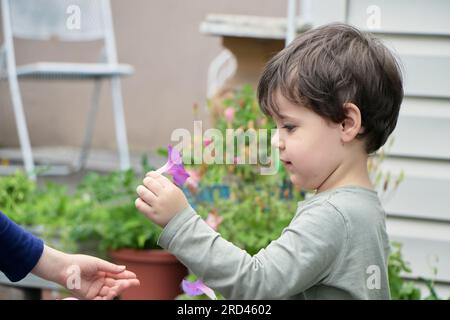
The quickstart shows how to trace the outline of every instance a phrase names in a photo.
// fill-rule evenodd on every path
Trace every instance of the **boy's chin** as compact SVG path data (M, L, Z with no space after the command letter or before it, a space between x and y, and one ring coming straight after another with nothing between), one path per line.
M300 180L302 179L300 179L294 174L290 174L290 176L289 177L291 182L295 187L300 188L304 188L303 181Z
M302 179L298 177L298 176L294 174L290 174L290 180L294 187L298 189L299 190L309 191L313 191L316 190L315 186L313 186L309 184Z

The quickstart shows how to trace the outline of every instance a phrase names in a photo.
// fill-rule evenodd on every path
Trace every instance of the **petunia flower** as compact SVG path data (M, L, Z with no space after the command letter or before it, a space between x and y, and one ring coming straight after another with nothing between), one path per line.
M213 290L205 285L201 280L198 280L194 282L190 282L186 280L182 280L182 288L184 292L188 295L192 296L196 296L204 294L208 296L211 300L217 300L217 298Z
M175 149L170 145L168 147L168 160L165 165L155 171L160 174L166 173L170 174L173 178L174 182L177 186L181 187L189 176L189 175L184 168L181 156L179 151Z

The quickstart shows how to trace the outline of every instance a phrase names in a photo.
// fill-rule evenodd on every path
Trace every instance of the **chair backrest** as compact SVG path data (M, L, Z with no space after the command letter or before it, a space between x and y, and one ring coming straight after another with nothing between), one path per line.
M86 41L102 39L106 37L108 32L106 28L110 23L104 19L110 19L110 11L109 0L5 0L9 2L11 21L11 27L12 35L17 38L21 38L39 40L47 40L55 37L59 40L64 41Z

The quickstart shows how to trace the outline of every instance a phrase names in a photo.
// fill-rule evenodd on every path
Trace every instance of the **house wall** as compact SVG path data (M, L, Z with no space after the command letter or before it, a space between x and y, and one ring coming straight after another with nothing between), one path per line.
M170 140L170 135L174 128L193 129L192 105L196 102L200 107L200 115L203 120L208 121L205 105L207 71L210 61L221 51L221 39L200 34L199 25L207 13L216 12L270 16L284 15L286 10L284 3L270 0L249 0L245 1L219 0L212 1L204 0L179 1L173 0L135 0L131 1L111 0L119 62L130 64L135 68L135 74L122 81L126 121L130 150L136 152L149 151L167 144ZM20 83L32 146L81 146L82 139L93 83L89 82L35 81L25 80ZM18 64L42 60L68 61L72 60L88 62L96 60L100 47L100 43L59 45L56 41L44 42L17 40L15 44ZM109 85L105 83L101 97L101 104L94 135L93 148L115 149L115 138L109 90ZM19 147L18 139L7 81L0 81L0 147Z
M313 2L312 11L315 25L336 21L345 21L362 29L374 32L389 46L395 51L403 66L405 94L397 126L392 135L392 147L387 149L388 158L382 163L382 168L386 173L390 172L394 181L403 171L405 178L396 191L381 196L388 215L387 228L392 240L401 241L405 260L410 262L413 272L412 277L423 276L436 279L444 296L450 296L450 48L450 2L443 0L419 1L413 2L405 0L388 1L382 0L365 0L351 1L319 0ZM368 29L376 15L380 18L379 29ZM437 275L433 276L433 268L437 268Z

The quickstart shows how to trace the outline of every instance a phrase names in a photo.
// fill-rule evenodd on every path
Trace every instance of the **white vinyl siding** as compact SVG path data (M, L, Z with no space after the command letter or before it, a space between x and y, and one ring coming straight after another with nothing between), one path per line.
M372 31L390 47L400 59L404 74L405 97L401 110L397 126L392 136L394 140L391 148L387 150L388 157L382 164L383 170L391 172L394 180L403 170L405 177L396 192L381 198L388 214L387 227L391 239L402 242L405 260L409 261L413 271L412 277L432 277L432 268L436 267L439 293L447 296L450 291L450 0L413 0L312 0L313 21L315 26L335 21L346 22L366 31ZM369 30L367 22L370 14L367 9L374 5L379 8L380 28L376 30Z

